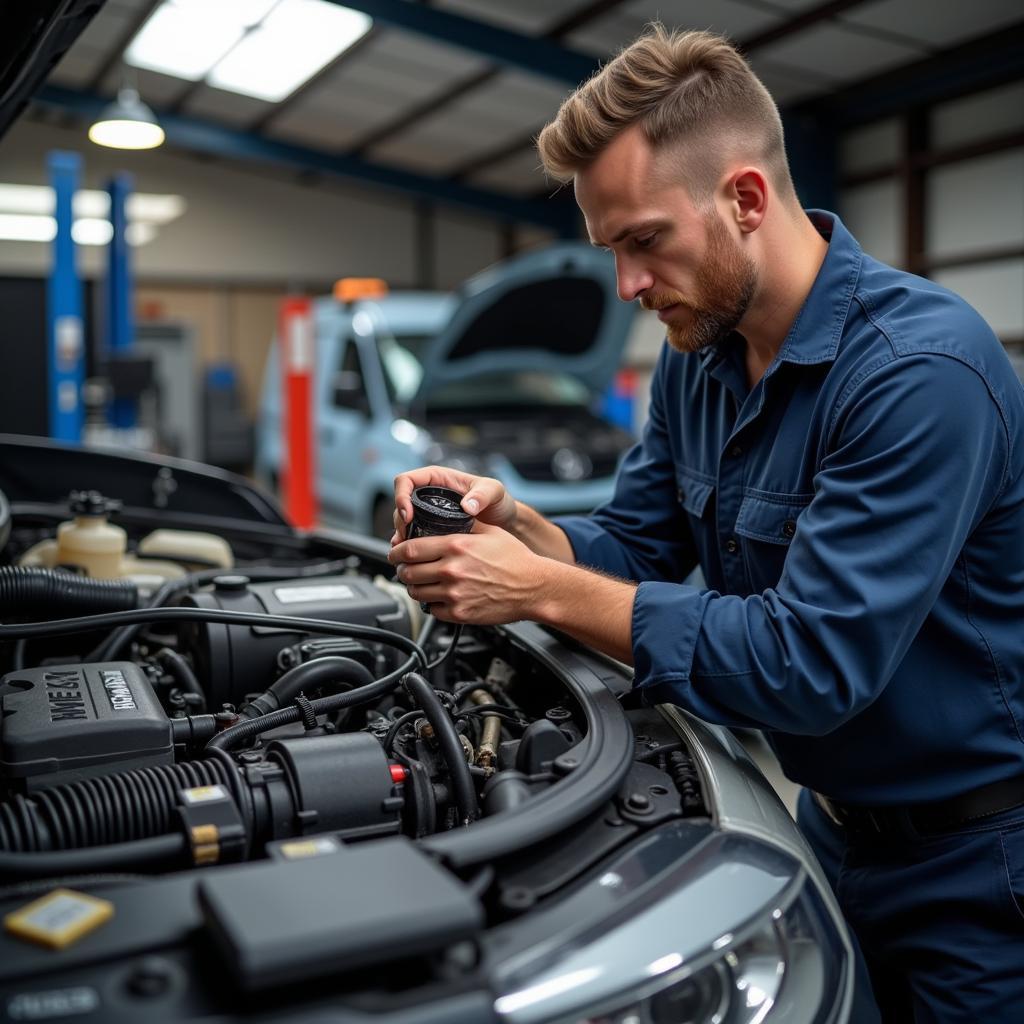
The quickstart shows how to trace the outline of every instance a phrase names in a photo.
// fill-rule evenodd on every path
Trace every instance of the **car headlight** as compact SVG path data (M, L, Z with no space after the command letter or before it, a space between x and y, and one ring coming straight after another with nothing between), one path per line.
M473 476L483 476L490 475L489 459L483 454L475 450L453 445L440 443L433 443L426 448L425 453L426 460L432 464L448 467Z
M505 987L494 1007L508 1024L758 1024L778 1018L794 1024L821 1024L838 1020L847 1001L851 975L849 947L811 877L794 858L745 836L718 833L707 838L657 881L637 885L636 863L623 863L602 875L604 889L626 887L621 905L601 908L596 889L590 894L606 924L602 929L596 916L574 942L564 935L557 941L567 953L547 950L549 967L531 971L524 962L515 973L519 988Z

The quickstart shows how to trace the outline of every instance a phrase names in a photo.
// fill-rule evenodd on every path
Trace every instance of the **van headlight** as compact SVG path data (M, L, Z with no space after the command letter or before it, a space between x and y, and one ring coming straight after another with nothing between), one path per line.
M823 1024L838 1020L849 999L853 965L848 942L808 872L796 860L747 836L710 836L700 858L688 857L668 878L632 893L634 909L606 907L606 929L585 929L593 938L575 942L562 957L549 950L547 969L517 972L518 988L506 988L494 1004L498 1015L510 1024L756 1024L777 1019L793 1024ZM630 864L612 870L616 878L629 879Z

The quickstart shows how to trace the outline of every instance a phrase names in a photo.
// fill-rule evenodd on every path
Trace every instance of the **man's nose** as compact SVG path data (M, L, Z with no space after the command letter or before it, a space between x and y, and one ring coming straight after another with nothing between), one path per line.
M638 265L628 263L624 260L619 260L616 265L617 289L618 296L622 301L629 302L636 300L646 291L652 288L654 282L653 275Z

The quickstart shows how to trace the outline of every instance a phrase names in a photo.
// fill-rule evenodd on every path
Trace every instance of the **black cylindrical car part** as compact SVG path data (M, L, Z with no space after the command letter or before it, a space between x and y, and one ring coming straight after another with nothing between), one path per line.
M237 574L223 574L214 581L213 588L182 596L181 606L288 616L300 616L328 621L383 628L407 638L412 633L407 606L366 579L344 574L312 580L291 580L257 583ZM251 627L202 622L191 624L181 630L181 647L190 654L200 676L208 685L210 707L217 707L226 702L239 704L246 694L267 688L278 678L278 653L305 638L303 633L287 627L282 620L281 628ZM389 650L384 653L385 669L398 665Z
M408 531L409 538L467 533L473 528L474 518L462 510L460 503L463 495L452 489L429 485L416 488L411 497L413 509L413 518Z

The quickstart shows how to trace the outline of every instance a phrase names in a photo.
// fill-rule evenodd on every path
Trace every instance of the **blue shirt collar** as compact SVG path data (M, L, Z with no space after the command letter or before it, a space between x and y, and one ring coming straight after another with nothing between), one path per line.
M814 283L773 364L777 365L783 361L807 365L834 361L859 275L863 256L861 248L836 214L826 211L813 209L805 211L817 230L830 245ZM734 335L711 347L702 357L704 368L710 371L726 357L734 341Z

